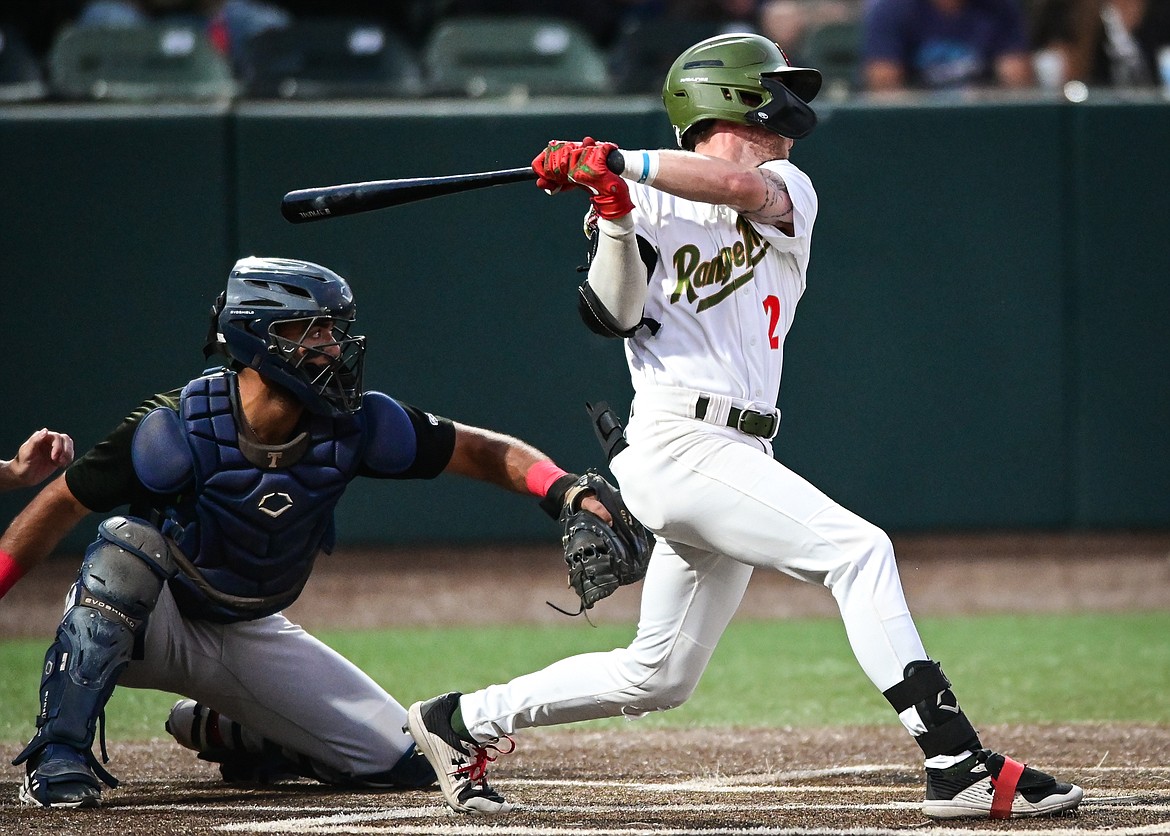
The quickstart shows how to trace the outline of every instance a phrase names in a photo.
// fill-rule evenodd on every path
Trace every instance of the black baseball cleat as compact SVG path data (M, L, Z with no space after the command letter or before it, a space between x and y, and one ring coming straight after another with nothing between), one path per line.
M1060 782L1051 776L987 749L981 749L963 761L947 769L927 768L926 798L921 809L925 816L936 819L1033 817L1059 814L1074 810L1083 798L1083 790L1076 785Z
M74 809L99 807L101 803L101 786L89 765L86 754L66 744L52 743L45 746L28 762L27 773L19 793L20 803L47 808Z
M458 738L449 721L461 695L455 691L424 702L416 702L408 709L408 720L404 730L412 736L418 748L434 768L446 804L454 811L473 814L496 814L512 812L513 806L488 784L486 778L487 764L495 759L488 750L501 751L491 743L481 744L471 743Z

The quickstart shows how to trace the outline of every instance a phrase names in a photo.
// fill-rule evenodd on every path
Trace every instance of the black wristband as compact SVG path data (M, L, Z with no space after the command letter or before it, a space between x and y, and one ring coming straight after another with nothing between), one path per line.
M565 496L569 488L581 477L577 474L567 473L553 482L546 495L538 504L554 521L559 519Z

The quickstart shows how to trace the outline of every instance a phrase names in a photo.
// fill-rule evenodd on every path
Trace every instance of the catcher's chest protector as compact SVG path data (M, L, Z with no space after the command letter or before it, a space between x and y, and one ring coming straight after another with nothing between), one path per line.
M171 512L168 531L208 583L217 590L234 596L273 599L265 609L274 612L293 602L318 550L333 548L333 510L350 480L356 475L363 438L362 423L356 416L336 420L313 415L308 428L308 442L301 457L289 466L263 469L249 461L241 450L232 404L235 375L220 373L193 380L182 392L180 412L194 463L194 499ZM182 574L175 580L191 595L179 595L187 610L201 595ZM205 601L216 612L204 614L222 621L229 614Z

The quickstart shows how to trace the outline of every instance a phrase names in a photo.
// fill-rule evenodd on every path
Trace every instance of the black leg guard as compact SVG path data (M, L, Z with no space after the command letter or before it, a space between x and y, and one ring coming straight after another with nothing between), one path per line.
M38 765L37 754L51 744L62 744L86 755L90 768L110 786L118 784L98 763L91 751L99 719L121 672L130 660L136 639L144 631L147 617L156 603L164 581L162 566L169 564L167 546L159 533L144 522L130 518L114 517L100 524L98 539L87 549L69 606L58 629L54 643L47 652L42 673L36 735L14 761L14 765L29 761L30 769Z
M916 709L927 731L915 738L927 758L939 755L955 755L982 748L978 735L959 705L948 680L942 672L939 663L925 660L910 663L905 669L903 681L882 693L898 714L912 707Z
M413 745L391 769L375 773L354 774L333 769L309 757L245 729L241 724L194 700L182 699L172 707L165 728L181 745L197 752L199 758L219 765L221 775L226 782L267 784L296 777L308 778L330 785L350 788L392 790L421 788L435 783L436 775L429 762Z

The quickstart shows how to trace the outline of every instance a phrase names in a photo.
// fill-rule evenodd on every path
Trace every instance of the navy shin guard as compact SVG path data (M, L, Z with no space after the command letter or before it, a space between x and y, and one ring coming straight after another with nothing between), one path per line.
M65 614L45 658L40 685L36 735L12 763L38 763L34 756L50 744L62 744L83 753L92 769L111 787L117 783L97 762L91 752L98 721L124 667L130 661L137 638L144 632L147 618L156 603L163 584L168 551L160 534L144 522L131 518L115 517L100 524L99 537L87 550Z

